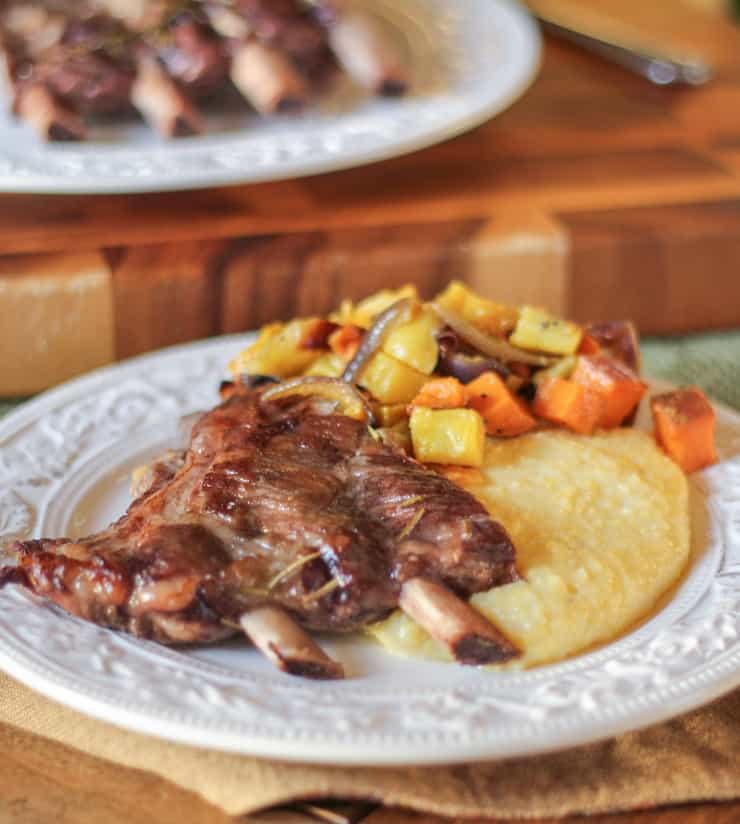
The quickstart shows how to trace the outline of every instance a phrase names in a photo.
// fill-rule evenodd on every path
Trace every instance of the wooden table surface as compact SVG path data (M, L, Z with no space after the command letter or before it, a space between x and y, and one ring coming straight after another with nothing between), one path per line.
M489 292L512 300L537 299L579 317L636 315L644 327L658 331L740 323L740 36L735 28L670 1L601 0L599 8L674 43L700 47L715 63L718 79L704 90L653 89L642 81L555 42L547 42L542 74L528 95L503 116L454 141L383 165L298 181L179 194L112 198L0 196L0 351L17 354L22 369L0 372L0 389L23 392L109 360L186 339L249 328L274 317L325 310L339 294L357 294L380 285L416 280L429 290L458 275ZM0 725L0 824L194 824L232 821L200 799L153 776L110 764ZM17 330L2 337L26 304L20 285L36 280L52 284L77 276L76 295L65 295L61 332L46 347L59 346L68 369L42 370L38 386L19 379L29 368ZM740 802L590 818L590 824L734 824L740 821ZM438 819L382 809L365 820L371 824L442 824ZM75 324L86 346L71 346L66 336ZM568 0L569 5L589 6L588 0Z
M464 278L482 291L505 300L542 303L582 321L631 316L647 333L740 325L740 283L735 262L740 258L740 28L680 0L599 0L597 24L625 28L630 35L705 53L716 68L715 81L700 89L661 89L559 42L547 41L541 75L526 96L501 116L456 140L381 164L293 181L183 193L111 197L0 195L0 350L9 355L0 362L0 395L26 394L116 358L195 338L253 328L265 321L329 310L340 296L358 296L379 286L414 280L428 294L452 277ZM541 5L575 8L593 18L595 5L587 0L536 0Z

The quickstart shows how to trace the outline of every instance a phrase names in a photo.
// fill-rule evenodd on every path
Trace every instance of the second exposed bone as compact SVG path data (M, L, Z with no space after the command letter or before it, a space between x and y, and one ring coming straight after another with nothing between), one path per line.
M39 84L29 84L20 86L15 97L14 109L19 119L31 126L43 141L77 141L86 139L86 131L83 121L76 114L60 104L46 87Z
M376 20L361 10L350 9L338 14L336 21L329 26L329 40L330 46L342 68L359 84L376 93L396 96L404 93L409 85L409 74L395 46Z
M518 648L484 617L463 600L441 584L421 578L414 578L403 583L399 605L404 612L421 626L436 640L448 649L456 660L463 664L479 665L505 662L519 655Z
M137 64L137 76L131 92L131 101L136 108L161 136L167 137L182 136L203 133L205 126L198 112L169 76L157 58L148 54L140 57Z
M281 52L253 39L249 39L238 47L233 57L231 69L231 79L239 91L258 112L265 114L301 108L307 101L308 91L306 83L298 72Z

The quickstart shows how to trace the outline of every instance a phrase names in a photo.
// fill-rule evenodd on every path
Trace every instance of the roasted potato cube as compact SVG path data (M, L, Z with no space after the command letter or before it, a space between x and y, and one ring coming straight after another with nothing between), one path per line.
M374 412L380 427L392 427L403 421L407 418L407 404L391 404L389 405L379 405L375 408Z
M418 299L418 292L415 286L407 285L395 290L382 290L370 296L355 304L348 300L342 301L339 310L330 316L330 320L340 324L352 324L368 329L372 324L374 318L399 300L406 298Z
M483 462L485 446L485 425L479 413L471 409L457 409L435 410L417 406L413 411L410 418L410 428L414 453L417 459L424 462L480 467Z
M583 334L582 328L573 323L553 317L545 310L537 307L523 306L520 312L516 327L510 338L510 343L523 349L532 350L558 355L572 355L577 351Z
M412 368L379 350L373 357L360 375L358 383L370 392L372 396L382 404L398 404L407 403L413 399L423 384L429 379L426 375Z
M336 378L340 377L345 367L345 361L337 354L333 352L328 352L320 355L309 367L304 373L307 376L318 376Z
M411 320L393 329L387 337L383 344L383 350L389 355L419 371L429 375L434 371L438 360L439 349L435 334L440 327L441 323L437 315L430 310L421 308Z
M549 367L535 372L533 378L534 384L539 384L555 378L561 378L565 379L570 378L577 365L578 361L577 356L565 356Z
M238 355L229 365L232 374L263 375L271 375L283 378L299 375L320 357L328 347L326 340L328 333L327 327L334 328L321 318L303 318L284 323L269 324L263 327L256 342Z
M516 326L519 314L518 308L499 303L479 296L459 281L452 281L444 291L435 299L435 303L461 316L466 320L483 331L496 336L505 336Z

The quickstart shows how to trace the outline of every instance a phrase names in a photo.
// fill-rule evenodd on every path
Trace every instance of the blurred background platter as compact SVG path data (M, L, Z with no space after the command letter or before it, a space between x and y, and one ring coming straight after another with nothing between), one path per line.
M408 0L401 4L388 0L364 0L398 40L413 74L413 91L403 99L377 99L359 92L346 80L304 114L264 119L224 103L214 104L209 115L209 135L164 142L142 123L118 120L97 125L84 144L53 145L40 143L8 114L0 115L0 192L113 193L175 190L283 179L352 167L414 151L466 131L505 109L527 89L539 67L541 46L537 26L520 6L509 0L467 0L463 5L450 0Z

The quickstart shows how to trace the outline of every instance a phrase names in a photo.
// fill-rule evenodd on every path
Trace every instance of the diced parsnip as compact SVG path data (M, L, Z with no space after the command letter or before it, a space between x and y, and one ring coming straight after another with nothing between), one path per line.
M421 372L430 375L436 367L439 355L439 349L435 334L442 324L439 318L435 313L428 309L420 307L412 319L394 328L386 338L382 347L387 354Z
M349 324L341 326L329 336L329 345L333 352L342 358L345 362L348 361L355 355L364 335L364 330L353 324Z
M321 345L316 333L325 329L326 320L319 318L305 318L291 321L285 324L277 323L264 326L261 330L257 341L238 355L229 365L232 374L262 374L285 378L299 375L320 357L325 348Z
M464 408L467 403L467 395L466 388L457 378L445 377L428 380L411 402L410 407L425 407L435 409L441 409Z
M552 378L539 385L532 406L533 412L540 417L573 430L581 434L591 434L598 425L603 409L603 400L600 394L571 380L559 378Z
M570 378L577 365L578 360L576 356L565 356L548 368L537 371L534 375L533 380L536 384L540 384L554 378Z
M330 320L342 324L352 324L368 329L372 324L374 318L399 300L407 297L418 301L418 291L414 285L408 284L396 290L382 290L366 298L355 304L348 300L342 301L338 311L330 315Z
M715 444L715 411L702 391L696 387L689 387L656 396L651 399L651 405L657 441L665 451L687 474L714 464L718 459Z
M422 407L413 409L410 419L410 427L414 453L417 459L424 462L480 467L483 462L485 446L485 425L479 413L471 409L458 409L434 410Z
M536 426L536 421L520 398L514 395L498 375L493 372L485 372L466 386L469 399L469 406L478 411L484 420L488 434L499 437L513 437L529 431Z
M525 306L521 308L518 321L513 333L509 339L510 343L524 349L544 352L549 354L572 355L577 351L584 331L576 324L556 318L540 307Z
M345 367L345 362L340 356L333 352L328 352L320 355L308 368L303 375L310 376L327 377L336 378L340 377Z
M505 336L516 326L519 314L518 307L501 304L476 294L460 281L452 281L442 293L435 299L435 303L461 316L470 323L482 330L496 336Z
M370 392L372 396L382 404L395 404L408 403L414 398L428 378L425 374L421 373L379 350L372 358L359 377L358 383Z
M602 413L598 426L605 429L618 427L634 411L647 390L647 385L625 365L603 355L582 356L578 357L578 364L572 375L572 380L601 394L604 402Z
M374 411L379 426L386 427L392 427L400 422L405 420L407 416L407 404L391 404L389 405L378 405Z

